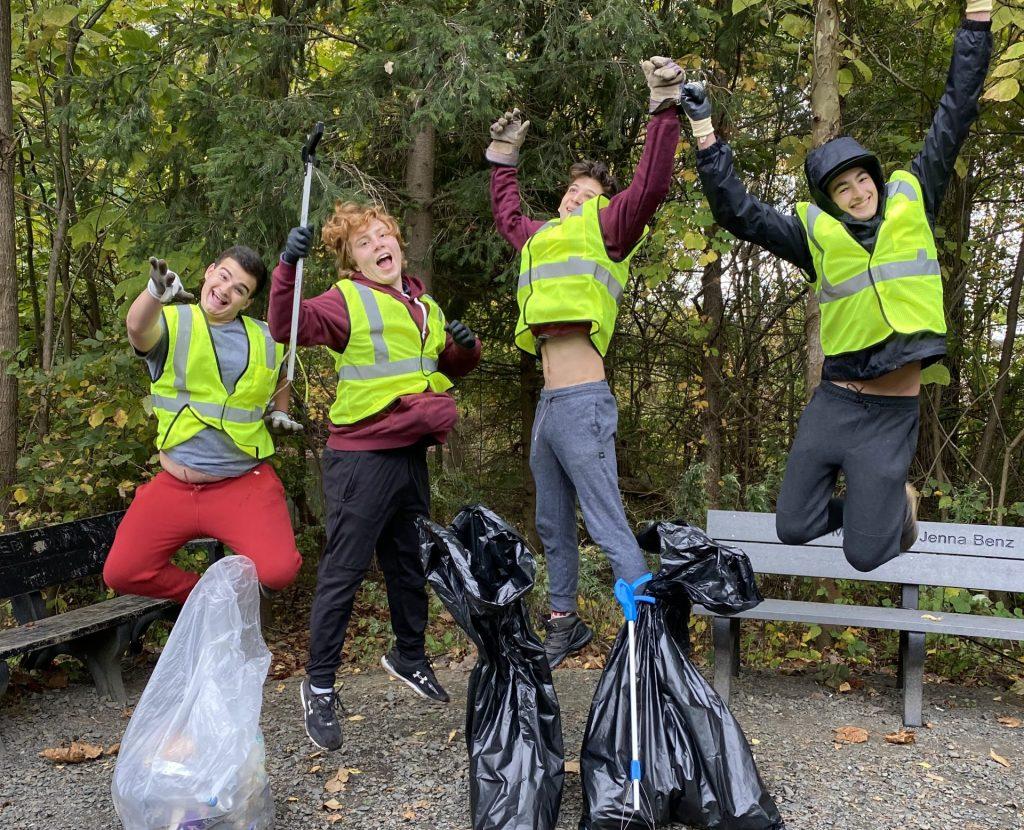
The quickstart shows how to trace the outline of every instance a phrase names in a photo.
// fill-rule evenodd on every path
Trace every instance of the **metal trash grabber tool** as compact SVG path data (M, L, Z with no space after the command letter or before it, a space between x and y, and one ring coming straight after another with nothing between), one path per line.
M313 130L307 137L302 150L302 159L306 166L306 170L302 197L300 226L305 227L308 220L309 204L313 172L316 160L316 148L323 135L324 123L318 121ZM293 299L286 379L289 386L293 383L297 343L297 331L299 311L301 302L304 258L300 258L297 263Z
M629 777L632 783L633 810L639 812L641 808L640 783L642 776L642 767L639 755L639 739L637 705L637 669L635 631L635 623L639 612L638 603L655 604L655 598L644 595L636 596L636 589L653 579L652 573L647 573L631 584L619 578L614 585L614 593L617 600L622 607L627 624L629 669L631 751Z

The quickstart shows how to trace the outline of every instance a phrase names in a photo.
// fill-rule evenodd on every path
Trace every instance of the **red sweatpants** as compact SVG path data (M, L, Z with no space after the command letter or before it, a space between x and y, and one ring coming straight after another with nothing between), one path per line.
M248 557L254 562L260 583L277 591L292 582L301 565L301 557L297 549L281 483L272 467L265 462L244 475L208 484L187 484L162 471L151 481L140 486L117 532L103 569L104 582L118 592L184 602L200 576L171 564L171 557L187 542L198 538L211 537L219 540L236 553Z

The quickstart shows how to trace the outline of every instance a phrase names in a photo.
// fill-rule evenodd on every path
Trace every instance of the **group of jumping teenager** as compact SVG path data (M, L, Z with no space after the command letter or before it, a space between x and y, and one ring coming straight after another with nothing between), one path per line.
M845 135L809 151L804 167L811 199L785 214L749 194L734 170L731 147L716 137L707 92L670 59L656 56L641 64L650 92L646 141L630 185L622 190L603 162L574 163L555 219L535 220L523 214L516 168L530 125L513 109L490 127L491 203L498 232L520 253L515 344L541 360L544 380L533 423L529 460L536 487L536 526L548 567L550 607L544 646L552 669L589 642L593 634L577 613L578 571L577 502L589 536L608 558L615 577L634 583L649 570L626 517L619 489L615 448L617 406L603 367L633 257L648 234L648 224L671 186L682 113L696 139L696 169L716 222L740 239L754 243L802 269L818 297L823 364L821 380L800 418L777 503L777 532L784 543L804 543L842 527L845 556L856 569L870 571L908 549L916 539L916 498L906 479L917 443L920 387L946 350L943 293L933 225L961 146L975 118L991 52L991 0L968 0L942 97L920 151L908 167L885 177L878 157ZM395 645L381 660L384 669L429 701L449 701L424 652L428 603L415 519L430 513L427 447L444 443L459 416L449 389L480 362L481 342L464 323L447 318L419 279L407 272L400 225L381 207L339 201L322 228L321 244L334 254L339 279L329 290L298 304L297 343L330 350L338 380L322 462L326 528L310 622L310 650L301 692L305 729L314 744L331 751L342 746L335 679L357 590L375 553L385 581ZM103 578L116 591L184 601L199 577L171 563L175 550L194 537L214 537L254 562L262 588L271 593L290 584L301 566L282 486L271 465L273 437L302 429L287 413L290 389L283 376L284 346L291 334L296 266L314 247L313 227L293 227L271 278L267 323L244 315L269 276L260 255L243 245L227 249L206 269L197 305L165 262L153 258L149 283L127 315L128 340L149 369L161 471L138 489L106 561ZM833 496L840 470L845 476L845 499Z

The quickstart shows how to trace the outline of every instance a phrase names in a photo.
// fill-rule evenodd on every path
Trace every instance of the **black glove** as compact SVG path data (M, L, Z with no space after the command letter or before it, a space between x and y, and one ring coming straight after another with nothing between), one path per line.
M471 349L475 348L476 342L476 336L468 326L458 320L453 319L445 325L445 329L450 333L455 344L464 349Z
M693 121L699 121L711 117L712 112L710 100L708 99L704 85L697 82L689 82L682 87L681 104L687 116Z
M295 227L290 230L282 256L282 260L288 264L295 265L299 260L308 256L310 251L313 232L312 224L304 227Z

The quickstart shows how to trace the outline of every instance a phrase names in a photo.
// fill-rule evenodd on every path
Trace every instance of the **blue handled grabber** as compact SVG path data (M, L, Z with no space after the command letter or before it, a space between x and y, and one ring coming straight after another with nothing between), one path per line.
M654 604L654 598L644 595L637 596L635 591L654 577L651 573L647 573L631 584L622 579L618 579L614 586L615 597L622 607L627 624L629 665L630 701L631 757L629 776L632 783L633 801L633 810L640 811L640 783L642 776L642 769L639 753L639 737L637 707L637 677L635 631L635 622L638 618L639 608L638 603L644 602Z

